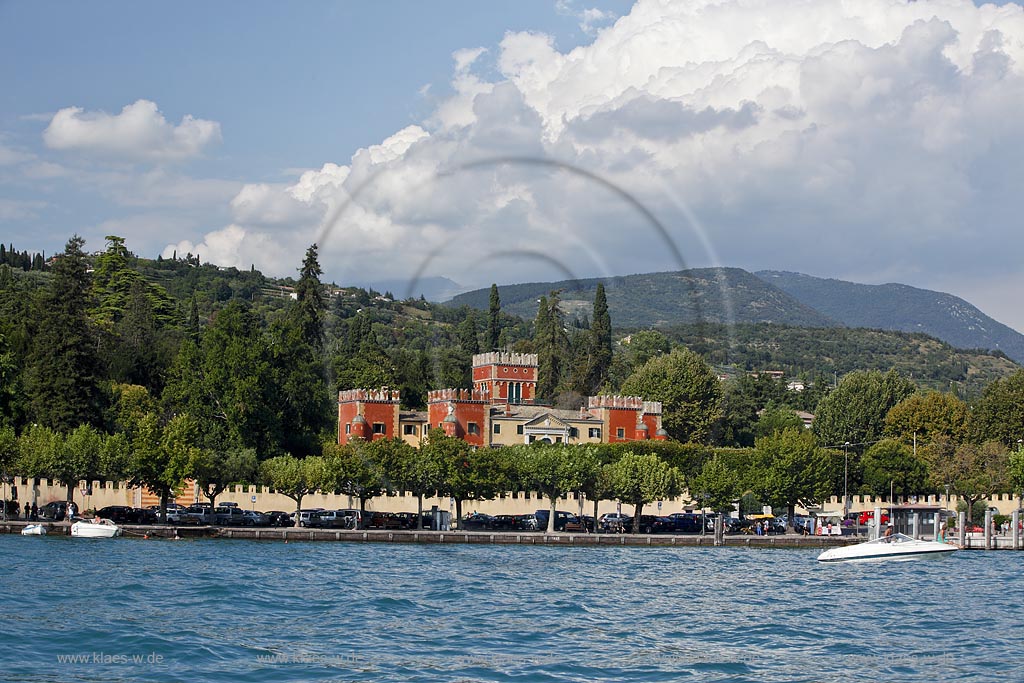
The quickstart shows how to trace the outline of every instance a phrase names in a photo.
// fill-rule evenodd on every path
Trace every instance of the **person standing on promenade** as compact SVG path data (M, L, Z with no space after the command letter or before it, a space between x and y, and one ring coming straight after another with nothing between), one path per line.
M37 504L33 501L31 508L31 521L37 521L38 517L38 509Z
M30 504L27 502L25 503L24 512L24 516L25 520L29 520L31 517L31 508Z
M69 501L67 505L67 509L66 516L68 521L72 521L75 516L77 512L77 507L74 501Z

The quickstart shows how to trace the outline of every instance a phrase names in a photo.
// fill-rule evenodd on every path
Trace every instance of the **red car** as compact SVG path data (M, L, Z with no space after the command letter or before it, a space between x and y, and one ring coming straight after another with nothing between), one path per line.
M861 527L867 525L873 518L873 509L868 511L862 511L859 516L858 523ZM884 512L881 514L881 523L886 525L889 521L889 514Z

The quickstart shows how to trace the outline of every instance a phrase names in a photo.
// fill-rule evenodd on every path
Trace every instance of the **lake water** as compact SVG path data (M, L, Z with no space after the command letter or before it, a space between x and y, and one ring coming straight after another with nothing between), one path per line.
M409 545L192 540L186 541L2 537L0 681L54 682L423 681L810 681L1024 681L1024 581L1021 577L1022 553L973 551L935 560L881 565L818 565L815 551L724 548L554 548L523 546Z

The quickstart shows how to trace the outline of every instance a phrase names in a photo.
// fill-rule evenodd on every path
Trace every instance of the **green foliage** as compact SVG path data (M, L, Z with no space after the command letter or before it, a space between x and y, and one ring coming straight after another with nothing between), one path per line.
M785 429L804 428L804 424L801 418L794 411L784 407L772 407L764 410L754 426L753 430L755 439L770 436Z
M653 358L631 375L621 387L622 393L662 402L663 411L662 424L671 437L679 441L703 442L709 439L713 426L721 414L721 390L719 381L710 368L699 356L686 349L676 349L670 354Z
M522 489L541 492L549 501L551 512L548 521L548 532L554 532L556 500L570 492L580 490L597 479L598 472L601 466L600 459L595 448L587 446L566 447L559 444L530 444L502 449L501 456L508 459L514 469L514 478Z
M900 377L893 369L886 373L875 371L857 371L844 376L835 390L822 400L818 407L812 429L820 442L833 447L841 447L849 441L855 451L862 452L865 447L880 439L885 427L885 419L891 408L914 393L916 387L911 380Z
M968 438L970 430L970 411L967 404L952 394L931 391L912 395L892 407L885 417L884 433L906 444L913 444L916 437L917 443L926 444L940 436L946 437L955 443L961 443Z
M682 478L678 471L653 454L641 455L626 452L618 461L606 466L609 485L612 495L622 501L634 505L634 533L638 533L643 506L656 500L670 498L678 494L682 485Z
M551 291L548 296L542 296L539 302L535 322L534 349L538 356L538 367L536 392L539 400L549 401L553 399L566 371L566 362L568 355L569 343L566 335L563 314L560 307L559 291Z
M326 458L314 456L299 458L289 455L282 455L263 461L259 466L259 479L271 488L295 501L297 513L301 508L302 499L308 494L320 489L327 489L332 483Z
M36 310L37 326L34 333L32 348L25 371L25 386L33 421L66 433L82 424L100 425L103 399L100 387L100 364L96 352L96 341L88 319L91 296L91 284L82 247L85 241L76 236L70 239L53 267L53 276Z
M204 495L210 500L211 506L215 506L216 499L228 486L256 481L258 462L255 450L248 448L232 448L224 450L205 449L189 449L190 460L187 467L188 476L195 479Z
M747 486L760 499L773 506L787 509L789 520L793 519L794 508L798 505L808 506L835 492L835 481L842 476L842 454L836 454L817 447L815 437L808 429L794 427L766 436L756 442L756 465L748 475Z
M899 441L892 439L885 439L868 448L861 461L863 483L873 495L888 497L891 491L894 495L907 495L927 492L928 473L927 467L923 460L914 455L911 449Z
M972 437L977 444L986 441L997 441L1009 448L1016 448L1020 440L1024 438L1024 370L1019 370L1011 376L996 380L987 386L972 410Z
M499 349L501 333L501 322L500 318L501 310L501 305L499 291L497 285L492 283L489 294L488 322L487 329L487 351L495 351Z
M731 510L734 502L741 491L739 474L728 466L723 458L716 455L706 462L696 477L689 483L689 493L692 499L704 508L709 508L716 512L725 512Z

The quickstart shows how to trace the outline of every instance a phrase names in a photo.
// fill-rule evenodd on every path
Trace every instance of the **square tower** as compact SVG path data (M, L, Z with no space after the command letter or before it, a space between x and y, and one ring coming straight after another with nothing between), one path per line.
M500 352L490 352L473 355L473 385L475 390L487 393L492 403L525 404L532 404L535 400L538 365L538 354L531 354Z

